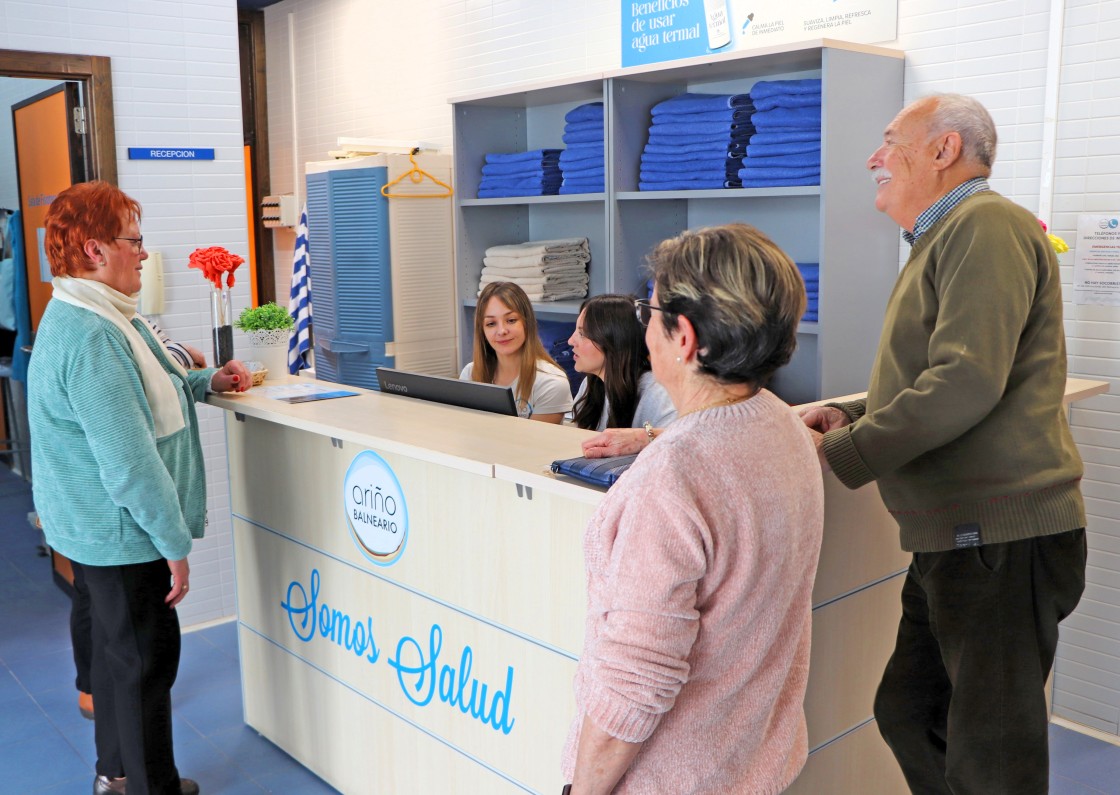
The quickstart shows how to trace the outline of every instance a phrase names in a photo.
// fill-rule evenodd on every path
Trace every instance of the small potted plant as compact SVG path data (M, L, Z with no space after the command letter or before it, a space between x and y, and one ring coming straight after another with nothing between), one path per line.
M254 308L247 308L243 310L234 325L238 329L246 333L249 345L248 355L246 359L260 362L274 377L288 372L287 361L288 341L294 322L286 309L271 302Z

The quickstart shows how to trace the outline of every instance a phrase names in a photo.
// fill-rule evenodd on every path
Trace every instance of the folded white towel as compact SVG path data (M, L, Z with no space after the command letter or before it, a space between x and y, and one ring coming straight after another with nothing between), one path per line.
M576 275L556 275L534 276L511 278L491 275L484 272L479 283L483 285L500 282L511 282L523 288L530 286L569 286L573 287L586 286L589 282L588 274Z
M587 273L587 268L583 263L564 265L537 265L533 268L495 268L491 265L483 265L483 273L507 279L516 279L520 277L539 277L539 275L548 275L552 273L567 273L574 274Z
M485 263L508 267L518 267L530 265L563 263L571 261L585 263L590 261L590 253L580 250L566 253L554 254L533 254L522 256L513 256L498 254L484 254Z
M486 250L486 256L516 256L558 254L588 252L589 248L587 238L567 238L541 241L528 241L523 243L494 246Z

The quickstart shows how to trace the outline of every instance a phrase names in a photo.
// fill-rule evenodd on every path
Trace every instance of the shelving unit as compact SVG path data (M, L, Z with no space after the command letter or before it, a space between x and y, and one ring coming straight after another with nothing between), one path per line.
M743 220L760 228L798 262L820 262L819 322L801 324L796 358L776 376L771 388L794 404L866 389L887 298L897 273L898 228L874 208L873 188L864 163L903 102L903 54L897 50L818 39L799 44L619 70L569 82L528 85L499 94L453 98L455 165L459 189L455 204L456 260L460 354L465 361L470 355L473 318L483 253L489 246L538 239L587 236L591 249L590 296L607 292L640 293L645 289L644 259L657 242L690 228ZM822 78L822 173L820 186L661 192L637 191L640 155L647 139L652 105L683 92L744 93L758 80L815 78ZM563 147L564 113L591 100L605 103L606 192L580 195L492 199L475 199L484 153ZM534 304L542 318L575 320L579 302Z

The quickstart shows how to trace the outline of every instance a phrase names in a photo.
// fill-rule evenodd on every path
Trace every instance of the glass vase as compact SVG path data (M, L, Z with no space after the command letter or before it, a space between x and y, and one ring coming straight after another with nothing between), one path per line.
M233 358L233 348L232 307L229 287L223 286L211 290L211 304L212 326L215 367L221 367Z

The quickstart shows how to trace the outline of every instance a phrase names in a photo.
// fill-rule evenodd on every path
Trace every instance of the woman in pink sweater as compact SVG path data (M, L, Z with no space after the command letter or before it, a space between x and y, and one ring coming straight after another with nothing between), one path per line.
M606 496L586 530L584 543L589 593L584 648L574 684L578 711L563 758L571 795L610 793L707 793L757 795L782 792L800 772L808 753L803 703L809 663L812 588L822 536L823 490L815 451L802 422L785 403L763 388L774 371L790 360L806 298L795 264L757 229L735 224L687 232L660 245L651 256L655 288L652 300L636 302L646 333L654 376L665 387L679 413Z

